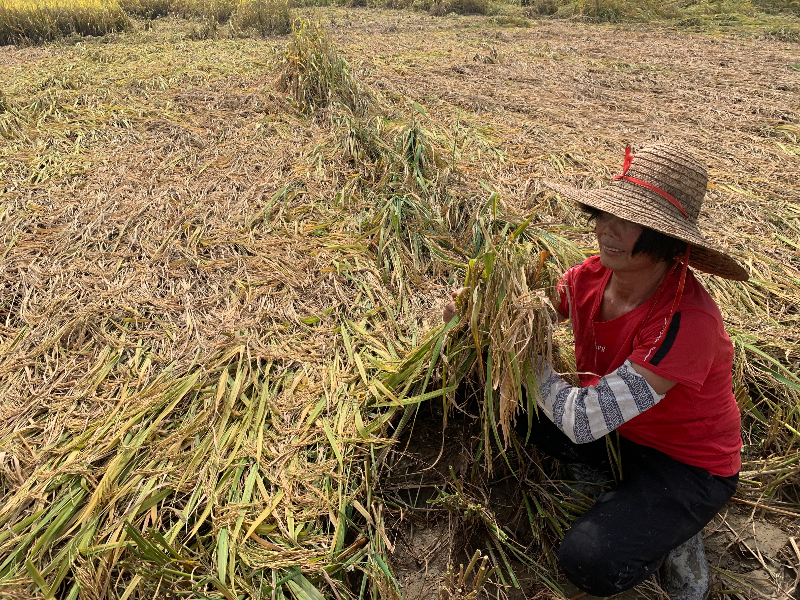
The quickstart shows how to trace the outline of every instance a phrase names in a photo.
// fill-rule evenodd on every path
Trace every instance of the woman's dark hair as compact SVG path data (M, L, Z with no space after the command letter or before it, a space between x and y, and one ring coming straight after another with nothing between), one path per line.
M633 247L631 254L633 256L639 253L647 254L656 262L670 261L686 252L687 243L662 233L643 226L643 230ZM603 211L587 205L581 204L578 206L588 217L587 222L592 224Z

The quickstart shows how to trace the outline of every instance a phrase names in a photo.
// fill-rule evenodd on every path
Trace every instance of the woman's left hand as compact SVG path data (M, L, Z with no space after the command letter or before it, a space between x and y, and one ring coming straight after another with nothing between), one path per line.
M443 323L449 323L452 318L457 314L457 309L456 302L461 294L466 288L462 287L450 293L452 300L446 304L443 310Z

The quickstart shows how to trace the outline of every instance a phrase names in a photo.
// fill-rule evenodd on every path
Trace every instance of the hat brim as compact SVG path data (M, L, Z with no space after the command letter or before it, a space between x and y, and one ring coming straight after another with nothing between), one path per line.
M636 186L613 184L603 188L592 190L582 190L544 180L543 184L560 194L574 201L614 215L665 234L688 243L691 247L689 264L695 269L730 280L745 281L749 279L747 271L724 251L707 240L693 222L688 221L677 209L649 190Z

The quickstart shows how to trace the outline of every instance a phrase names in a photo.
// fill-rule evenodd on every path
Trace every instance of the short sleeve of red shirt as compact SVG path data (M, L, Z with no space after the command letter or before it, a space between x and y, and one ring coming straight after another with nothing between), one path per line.
M683 384L692 389L698 391L703 387L715 361L720 334L720 325L716 318L700 310L682 310L673 316L670 325L664 333L664 339L659 348L655 347L665 325L664 320L657 321L653 320L641 330L640 343L634 348L630 357L631 361L671 381Z

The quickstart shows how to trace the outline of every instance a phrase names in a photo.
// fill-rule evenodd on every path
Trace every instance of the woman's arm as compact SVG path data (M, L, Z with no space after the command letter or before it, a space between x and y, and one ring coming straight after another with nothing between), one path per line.
M627 360L615 371L601 378L596 385L583 388L571 386L566 382L545 363L538 390L540 406L545 414L574 442L579 444L591 442L614 430L627 421L656 405L675 384Z

